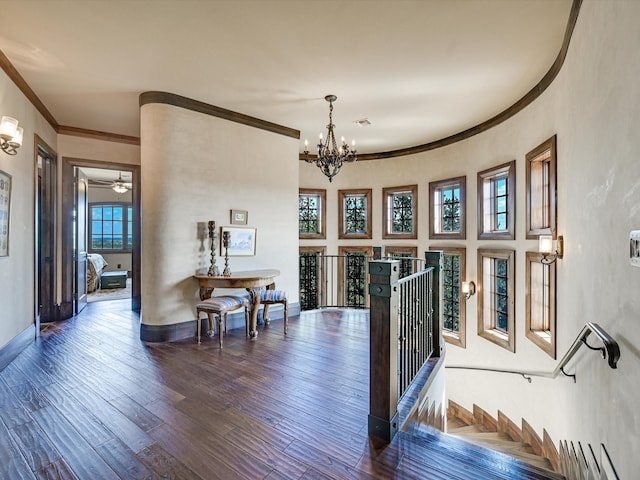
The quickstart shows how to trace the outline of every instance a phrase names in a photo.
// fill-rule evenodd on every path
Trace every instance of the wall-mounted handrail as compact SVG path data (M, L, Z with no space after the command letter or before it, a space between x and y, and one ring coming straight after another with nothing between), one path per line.
M595 323L587 322L572 344L553 371L549 372L506 369L487 367L448 365L445 368L488 371L520 375L530 383L533 377L555 378L561 373L576 380L575 374L568 374L563 370L568 363L583 345L592 350L600 351L603 359L607 360L609 366L613 369L617 368L617 363L620 357L620 351L618 343L601 327ZM595 347L587 343L587 339L592 332L602 343L602 347Z

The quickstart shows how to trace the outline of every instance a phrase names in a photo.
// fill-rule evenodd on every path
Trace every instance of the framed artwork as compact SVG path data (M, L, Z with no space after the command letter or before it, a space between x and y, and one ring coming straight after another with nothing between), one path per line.
M220 252L223 256L225 252L225 233L228 233L228 239L227 252L229 256L255 256L256 248L256 228L238 227L232 227L227 226L221 227L220 238Z
M0 170L0 257L7 256L9 255L8 249L9 245L9 228L10 224L9 220L10 212L11 182L11 176L5 172Z
M246 225L248 220L248 212L243 210L238 210L232 209L230 212L230 223L233 225Z

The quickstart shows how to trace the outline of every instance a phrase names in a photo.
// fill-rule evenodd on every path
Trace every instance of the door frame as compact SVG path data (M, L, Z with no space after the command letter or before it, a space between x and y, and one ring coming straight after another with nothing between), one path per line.
M39 335L43 310L46 322L54 321L59 319L59 312L56 304L57 288L57 212L58 198L57 194L58 176L58 153L36 134L34 145L34 239L35 244L34 253L34 321L36 336ZM51 167L42 169L42 185L40 182L38 160L39 155L49 160ZM41 252L44 247L50 254L50 260L46 266L41 261Z
M127 164L66 157L62 157L62 180L61 185L62 203L61 210L62 214L61 225L61 285L62 291L60 307L60 318L65 319L73 316L74 304L73 230L74 186L74 167L86 167L128 171L132 171L133 244L132 255L132 300L131 307L133 311L139 312L141 307L141 289L140 285L141 267L141 241L140 212L141 196L140 181L141 169L140 165Z

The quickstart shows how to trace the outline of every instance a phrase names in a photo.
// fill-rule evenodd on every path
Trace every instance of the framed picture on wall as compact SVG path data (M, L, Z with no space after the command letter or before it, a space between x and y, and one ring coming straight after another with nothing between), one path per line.
M10 221L9 223L10 211L11 185L12 176L5 172L0 170L0 257L9 256L9 233Z
M246 225L248 218L248 212L244 210L240 210L232 209L230 212L230 223L234 225Z
M240 227L234 227L227 226L221 227L220 238L220 251L223 256L225 252L225 234L228 234L228 243L226 247L229 256L255 256L256 248L256 228Z

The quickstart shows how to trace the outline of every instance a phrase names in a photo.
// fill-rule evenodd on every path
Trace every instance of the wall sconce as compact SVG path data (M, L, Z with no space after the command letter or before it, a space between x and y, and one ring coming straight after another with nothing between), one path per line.
M466 300L467 300L473 295L476 293L476 286L474 282L473 281L465 282L462 282L462 292L464 295Z
M0 122L0 148L6 153L10 155L14 155L17 153L17 149L22 145L23 135L23 128L18 126L18 120L8 116L3 116Z
M559 258L563 258L563 236L559 236L555 242L552 236L550 235L541 235L539 238L539 252L543 254L543 257L540 262L546 265L551 265ZM554 249L554 242L556 247Z

